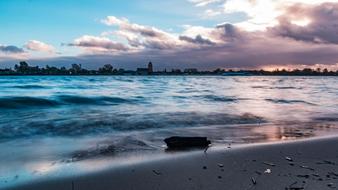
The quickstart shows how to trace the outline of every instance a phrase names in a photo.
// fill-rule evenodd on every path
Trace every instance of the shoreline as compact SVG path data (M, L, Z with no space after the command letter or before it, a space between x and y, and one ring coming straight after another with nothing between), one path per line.
M103 171L85 175L42 181L36 183L23 185L6 189L11 190L21 189L25 190L56 189L60 190L77 189L85 190L122 189L232 189L303 189L331 189L338 188L338 152L335 148L338 143L338 137L323 137L286 142L282 142L265 144L265 143L235 147L236 148L222 148L218 147L210 149L205 153L202 151L187 153L183 153L176 156L170 155L166 158L121 166Z

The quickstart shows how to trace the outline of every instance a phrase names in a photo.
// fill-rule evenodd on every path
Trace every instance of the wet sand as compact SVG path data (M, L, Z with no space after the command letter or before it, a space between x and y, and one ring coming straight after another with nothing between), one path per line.
M56 180L52 181L45 181L13 188L13 190L103 190L111 189L122 190L143 189L147 190L158 189L180 189L184 190L189 189L200 189L217 190L221 189L242 190L250 189L269 190L278 190L283 189L292 190L305 189L307 190L338 189L338 137L329 137L331 138L306 140L293 142L287 142L275 144L258 144L241 147L232 148L226 147L208 150L205 154L203 151L190 153L178 156L169 156L165 159L129 165L89 175Z

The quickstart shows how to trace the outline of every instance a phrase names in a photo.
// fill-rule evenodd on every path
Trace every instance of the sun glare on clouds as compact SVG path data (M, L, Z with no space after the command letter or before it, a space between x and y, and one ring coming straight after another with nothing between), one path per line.
M284 14L286 10L284 9L287 7L298 3L312 5L331 2L338 2L338 0L225 0L221 1L201 0L188 0L191 2L196 4L196 6L207 6L213 3L218 2L223 2L222 11L210 9L209 6L205 12L205 17L212 17L221 13L225 15L235 13L245 13L248 17L248 19L244 21L236 23L231 23L247 31L264 31L266 28L275 26L279 24L278 17ZM308 19L303 19L299 20L290 21L294 24L300 26L306 26L312 22Z

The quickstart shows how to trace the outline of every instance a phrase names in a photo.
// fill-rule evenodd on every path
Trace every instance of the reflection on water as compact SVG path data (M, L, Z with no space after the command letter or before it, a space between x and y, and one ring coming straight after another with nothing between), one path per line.
M338 134L338 94L337 77L171 77L109 77L61 77L51 77L0 77L0 188L46 177L52 177L77 174L100 169L119 163L131 163L137 161L148 160L150 155L156 155L165 149L163 139L170 136L180 135L185 136L208 136L212 141L214 146L226 146L230 143L240 144L289 140Z

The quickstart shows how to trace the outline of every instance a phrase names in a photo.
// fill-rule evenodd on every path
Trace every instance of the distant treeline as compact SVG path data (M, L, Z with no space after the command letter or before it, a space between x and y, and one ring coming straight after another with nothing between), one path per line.
M282 70L267 71L263 70L241 70L237 71L231 70L217 69L213 71L199 71L195 68L191 68L182 70L178 69L174 69L170 71L164 70L165 71L153 72L149 73L143 69L137 70L136 71L120 69L113 68L113 65L107 64L97 70L91 70L85 69L79 64L72 64L71 68L62 67L60 68L48 66L41 68L37 66L31 66L26 62L20 62L19 64L14 66L14 69L0 69L0 75L215 75L238 76L263 75L270 76L338 76L338 71L328 71L328 69L313 69L307 68L300 70L299 69L289 70L282 69Z

